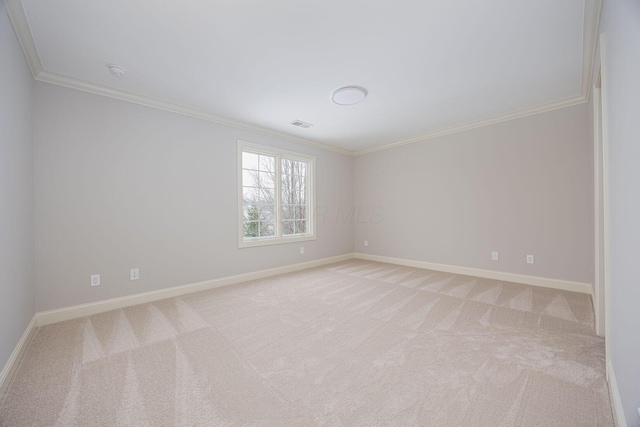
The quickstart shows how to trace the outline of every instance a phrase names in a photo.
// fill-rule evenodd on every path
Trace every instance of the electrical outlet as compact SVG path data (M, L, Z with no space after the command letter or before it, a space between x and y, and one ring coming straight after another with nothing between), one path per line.
M526 258L526 262L529 264L534 264L534 255L527 255Z
M497 251L492 251L491 255L491 259L494 261L498 261L499 259L499 252Z
M139 278L139 268L135 268L130 270L130 280L138 280Z
M300 248L300 254L304 254L304 248L302 245Z
M367 247L368 247L369 244L367 240L364 241L364 246Z
M99 286L100 284L100 275L98 274L94 275L91 275L91 281L90 283L92 287L95 286Z

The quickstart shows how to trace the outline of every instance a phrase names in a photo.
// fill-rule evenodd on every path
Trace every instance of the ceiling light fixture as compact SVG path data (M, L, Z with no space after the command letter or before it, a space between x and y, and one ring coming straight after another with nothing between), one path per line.
M357 104L363 101L368 96L368 92L365 88L357 86L347 86L338 89L333 92L332 99L334 103L345 106Z
M111 73L112 74L117 77L121 77L125 75L126 71L122 66L117 65L113 64L109 64L108 67Z

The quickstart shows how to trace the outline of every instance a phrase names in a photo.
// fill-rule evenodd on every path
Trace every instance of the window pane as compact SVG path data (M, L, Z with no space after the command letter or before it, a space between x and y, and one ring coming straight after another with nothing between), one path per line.
M249 203L245 203L243 206L243 214L245 218L248 218L248 220L259 220L272 219L275 214L275 205L266 205Z
M244 215L244 220L247 221L255 221L260 219L259 216L259 208L257 205L253 204L245 204L243 205Z
M307 169L307 162L287 159L282 159L282 173L288 175L296 175L306 177Z
M256 204L258 203L260 190L258 188L244 187L243 188L243 204Z
M275 231L274 223L275 217L275 165L276 160L275 156L243 152L242 157L242 193L244 237L261 237L274 235ZM262 225L260 221L269 221Z
M298 191L298 204L303 205L307 204L306 203L306 193L304 187Z
M306 220L301 220L299 221L295 221L295 234L306 234Z
M262 187L274 189L275 187L275 177L273 172L260 172L260 184Z
M242 185L246 187L258 187L259 185L259 181L258 176L259 172L251 170L244 170L243 168L242 175Z
M245 221L249 220L250 210L251 212L252 207L254 207L253 205L249 204L243 204L243 221Z
M286 159L282 159L282 173L288 175L295 175L297 176L306 177L308 164L306 162Z
M269 237L274 235L275 234L275 230L274 223L271 221L262 221L259 223L259 227L260 237Z
M258 200L260 204L267 205L271 205L275 204L275 189L260 188L259 192L259 196Z
M249 238L264 237L275 236L274 206L266 206L244 205L243 230L243 236Z
M306 196L308 163L306 162L287 159L282 159L282 173L281 182L282 200L283 220L295 220L284 225L284 231L288 234L307 234L307 200Z
M301 206L299 205L294 207L295 215L295 219L306 219L306 206Z
M254 238L271 236L275 234L275 171L276 157L267 155L243 152L242 157L243 225L243 237L248 238Z
M275 157L271 156L263 155L259 155L259 170L262 171L274 173L275 171Z
M259 168L259 156L260 155L252 153L244 152L242 154L242 168L245 169L249 169L258 170Z
M243 236L246 238L254 238L259 236L259 222L257 221L245 221L243 225Z
M273 205L264 205L259 208L260 218L260 220L267 220L272 222L275 221L275 206Z
M284 221L283 222L283 235L290 235L294 234L294 221L286 220Z
M306 185L306 177L301 175L291 173L300 165L306 169L306 163L283 159L282 164L282 172L281 187L283 199L283 203L290 204L304 204Z
M295 219L295 207L296 206L287 204L282 206L282 219L285 220L290 220Z

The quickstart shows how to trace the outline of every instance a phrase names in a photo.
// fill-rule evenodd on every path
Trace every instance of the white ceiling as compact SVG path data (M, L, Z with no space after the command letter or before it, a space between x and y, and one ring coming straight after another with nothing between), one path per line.
M202 116L230 119L355 152L424 136L448 128L537 107L555 106L585 101L583 63L592 46L583 37L590 38L589 13L585 14L585 0L460 0L456 1L396 0L326 0L319 2L292 0L143 1L21 0L40 63L42 76L55 76L66 84L102 90L127 99L127 92L200 111ZM331 103L332 91L347 84L366 87L370 94L362 104L345 107ZM125 66L127 75L118 79L109 73L108 62ZM289 124L296 119L315 124L311 129L299 129Z

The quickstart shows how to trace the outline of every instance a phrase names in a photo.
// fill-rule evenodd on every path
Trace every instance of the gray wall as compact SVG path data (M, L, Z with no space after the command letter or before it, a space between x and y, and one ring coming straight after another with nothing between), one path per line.
M640 324L640 263L638 259L640 252L640 129L638 121L640 117L640 2L627 0L606 0L601 18L601 30L605 35L605 62L606 72L603 83L604 101L607 112L608 125L610 190L610 239L611 353L613 366L628 426L638 426L639 420L636 408L640 407L640 335L638 331Z
M353 252L353 225L338 218L338 211L353 201L352 157L264 136L138 105L39 82L36 88L35 132L36 194L36 275L39 311L95 301L349 253ZM315 155L317 172L317 202L319 210L317 241L237 249L237 191L236 152L238 139ZM129 268L140 267L140 280L129 282ZM101 274L102 286L90 287L90 274ZM305 255L299 253L299 246L305 246Z
M6 12L4 2L0 2L0 269L0 371L2 369L26 328L35 312L34 245L33 164L32 113L32 92L33 80L25 59Z
M355 247L356 252L575 281L593 283L593 150L588 135L587 104L575 106L364 155L354 159L355 204L361 215L356 218ZM491 261L491 250L500 251L500 261ZM526 254L535 254L535 265L526 264ZM369 246L364 248L363 241L369 240Z

